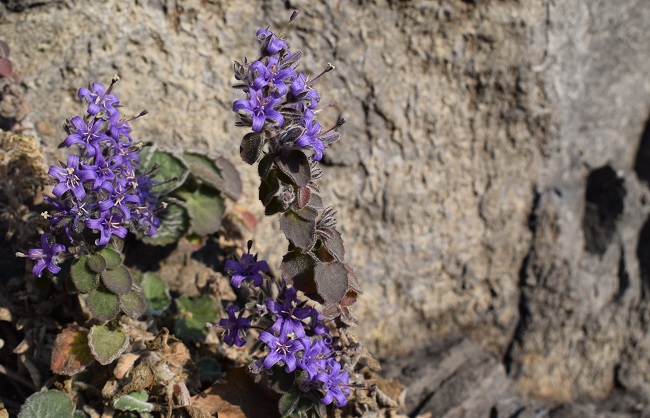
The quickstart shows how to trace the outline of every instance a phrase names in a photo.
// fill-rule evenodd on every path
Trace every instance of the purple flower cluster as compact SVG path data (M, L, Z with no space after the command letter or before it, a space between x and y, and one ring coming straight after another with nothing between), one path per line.
M320 391L322 395L321 402L328 405L334 401L340 408L347 403L346 397L349 393L349 375L335 358L335 353L331 347L332 338L323 322L323 317L314 307L308 306L299 299L295 288L285 287L277 301L268 297L265 304L249 317L243 318L243 311L236 315L239 309L233 305L228 306L228 317L220 320L219 325L224 331L224 340L227 344L241 347L246 343L245 336L246 332L252 325L253 320L260 324L272 324L264 327L258 337L265 344L269 352L257 364L260 370L271 370L275 365L283 366L286 373L301 372L303 387ZM251 278L255 286L262 286L262 278L259 272L259 266L265 266L268 273L268 267L265 261L254 261L254 257L249 253L239 262L232 261L226 263L226 268L232 275L232 282L237 288L244 278Z
M308 76L294 70L302 55L301 51L291 52L286 42L268 29L258 29L257 37L261 44L261 54L259 59L249 64L235 64L235 78L243 83L239 85L247 94L247 99L235 100L233 104L233 111L238 112L244 124L250 125L255 133L265 130L287 130L295 126L302 127L302 134L290 144L281 144L285 147L294 147L312 150L312 160L320 161L327 145L337 140L340 136L331 130L324 131L315 117L320 98L319 93L311 86L321 75L310 80ZM325 72L334 68L329 64Z
M70 147L76 144L80 146L80 152L69 156L66 163L50 167L49 173L56 183L52 192L55 198L45 198L53 205L54 211L43 215L50 219L50 229L55 234L63 230L71 246L77 246L83 239L82 233L85 227L99 234L94 245L105 246L113 235L122 238L126 236L128 228L141 230L148 236L154 235L160 222L155 215L158 198L152 192L153 181L145 174L136 174L140 161L138 152L143 144L133 142L129 121L121 118L118 108L120 100L111 91L117 77L107 90L101 83L92 83L91 87L79 89L78 96L87 100L88 105L86 117L75 116L66 125L69 134L63 142L62 146ZM39 277L45 266L55 275L58 271L59 253L66 252L64 244L55 244L52 234L43 234L42 248L29 250L28 257L37 262L32 272Z

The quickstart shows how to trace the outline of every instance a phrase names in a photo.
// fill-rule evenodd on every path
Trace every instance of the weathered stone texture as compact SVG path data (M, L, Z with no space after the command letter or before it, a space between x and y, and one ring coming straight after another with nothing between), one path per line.
M233 158L245 179L245 198L240 202L262 218L262 207L256 200L256 171L237 160L238 143L244 131L233 126L232 101L242 96L232 89L232 60L255 55L255 29L268 24L280 31L294 7L304 14L288 29L287 41L306 53L301 70L315 75L330 61L338 68L318 83L325 104L336 99L339 104L321 114L325 127L342 114L350 120L341 130L343 138L325 153L324 195L336 209L350 259L366 291L355 308L363 321L357 333L382 357L406 354L434 338L464 334L503 362L519 392L555 402L606 397L617 383L639 395L650 399L650 342L647 337L650 283L650 227L648 222L650 143L638 145L650 110L650 30L650 3L644 0L606 1L483 1L421 0L244 2L143 0L130 2L111 0L102 2L4 2L0 36L10 44L42 142L52 147L61 141L60 121L83 110L74 96L79 85L92 80L107 82L114 72L123 77L117 89L130 114L146 107L150 113L133 124L138 137L173 146L194 147ZM275 219L263 219L256 234L257 249L276 266L286 247ZM495 396L506 417L514 404Z

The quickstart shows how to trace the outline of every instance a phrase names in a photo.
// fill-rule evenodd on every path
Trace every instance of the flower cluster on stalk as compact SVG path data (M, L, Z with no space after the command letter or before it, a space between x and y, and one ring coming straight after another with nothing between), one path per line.
M159 225L159 219L154 215L157 211L158 197L152 193L153 182L149 173L138 173L140 158L138 152L144 145L133 141L129 121L122 118L119 111L120 100L111 91L118 78L114 78L108 89L99 83L93 83L87 88L80 88L77 95L88 102L87 113L84 117L76 116L67 121L65 127L68 134L60 147L70 147L77 145L79 151L68 156L66 163L60 162L60 166L51 166L48 172L54 183L53 198L45 197L54 209L43 213L50 223L50 233L43 234L40 248L29 250L27 257L37 262L32 272L40 277L45 267L53 274L60 272L58 265L70 252L71 248L86 245L83 233L87 229L93 231L97 237L94 241L95 246L105 246L113 236L124 238L129 230L139 230L151 237ZM56 238L67 243L56 243Z
M312 87L320 75L310 79L306 74L296 71L294 67L303 55L301 51L291 52L287 43L268 29L258 29L257 37L261 44L260 57L252 63L244 65L235 64L235 78L243 83L238 86L246 92L248 98L233 101L233 111L240 113L243 123L252 127L253 132L261 132L266 128L270 128L287 130L294 126L302 128L301 135L287 142L276 143L276 147L285 149L293 147L311 150L313 161L321 161L326 146L337 140L340 135L331 129L324 131L316 118L316 109L320 101L320 94ZM329 64L321 75L333 69Z
M228 318L222 318L218 325L223 331L223 339L227 344L241 347L245 345L247 332L251 327L261 330L257 338L266 345L265 356L257 361L251 369L258 372L264 371L271 372L274 366L283 367L286 373L296 373L302 391L317 391L323 404L328 405L334 402L339 407L345 406L350 392L349 375L337 359L337 353L332 347L333 338L323 320L323 316L312 306L308 306L306 301L300 299L295 288L283 285L277 298L273 299L263 285L261 272L268 272L268 264L264 261L256 261L256 256L251 255L249 242L249 254L244 254L241 261L228 260L226 270L231 276L232 286L240 287L243 279L251 279L251 284L258 297L265 301L263 305L251 310L241 310L233 304L227 308ZM242 278L242 271L247 276ZM247 311L249 316L243 317Z

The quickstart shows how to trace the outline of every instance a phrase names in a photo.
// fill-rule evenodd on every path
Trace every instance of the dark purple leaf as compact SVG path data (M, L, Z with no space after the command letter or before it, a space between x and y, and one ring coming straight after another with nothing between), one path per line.
M273 166L273 162L276 156L273 152L264 156L258 165L258 173L261 178L265 179L269 175L270 171Z
M283 258L281 269L283 275L286 279L287 283L304 292L307 294L315 294L317 290L316 284L314 280L314 268L317 262L316 258L310 253L302 253L299 249L296 249L286 254Z
M311 172L308 158L301 150L290 150L286 155L281 155L275 158L275 162L280 171L290 178L293 184L299 187L303 187L307 185L311 179Z
M348 281L348 272L343 263L335 261L327 263L317 263L314 270L314 278L318 293L326 303L338 303L342 301L346 294L349 288Z
M288 240L295 246L301 249L305 252L309 251L315 243L316 239L315 221L302 219L302 218L292 211L286 211L280 218L280 228L284 233Z
M342 238L339 231L332 227L333 228L323 228L322 232L319 228L320 235L323 244L329 253L339 261L344 262L345 251Z
M269 204L272 198L276 195L280 188L280 184L275 175L272 174L261 180L259 191L259 199L265 206Z
M287 206L279 197L275 196L271 200L267 206L266 204L265 211L265 215L268 216L274 215L274 214L283 212L287 210Z
M311 192L309 188L307 187L302 187L297 190L296 200L295 203L298 208L302 208L306 206L309 202L311 196Z
M257 162L262 152L265 137L264 133L256 133L252 132L245 135L242 140L240 147L240 155L243 161L251 165Z
M298 216L303 219L309 221L315 221L318 216L318 212L316 209L309 207L305 207L303 208L295 211Z

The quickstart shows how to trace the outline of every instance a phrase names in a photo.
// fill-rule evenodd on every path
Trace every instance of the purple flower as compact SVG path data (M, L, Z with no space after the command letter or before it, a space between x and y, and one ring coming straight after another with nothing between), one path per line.
M267 29L259 29L257 32L257 36L258 40L262 43L262 53L266 52L270 55L274 55L278 53L282 48L288 47L285 41L277 37L274 33Z
M250 70L258 75L253 82L252 87L257 90L261 89L266 85L274 86L280 96L287 93L287 86L284 81L286 79L295 76L295 71L291 68L280 69L278 58L274 57L270 57L267 65L265 65L260 61L256 61L251 64Z
M280 127L284 122L284 118L274 107L282 101L282 97L268 96L270 97L264 97L262 90L257 90L252 87L249 87L248 91L250 99L242 99L234 101L233 106L233 111L237 111L241 110L251 114L253 122L252 125L253 132L261 132L264 124L267 119L274 120Z
M308 307L297 308L301 302L297 298L297 292L295 288L287 288L285 292L285 302L281 305L270 299L266 303L268 310L275 314L277 318L276 322L272 325L271 330L282 335L289 335L293 334L296 338L301 338L306 336L302 320L307 318L313 315L314 308Z
M341 369L340 363L333 359L331 359L327 362L329 370L330 371L318 373L312 380L322 382L322 389L325 390L325 395L321 400L322 404L329 405L335 399L337 407L342 407L346 405L347 401L346 396L350 394L349 383L349 375L347 371Z
M81 165L85 169L94 171L96 175L92 190L99 191L97 190L104 189L110 193L113 189L112 180L115 179L115 174L113 171L113 167L109 166L105 159L101 153L97 153L95 156L95 160L93 165Z
M84 181L95 180L97 175L91 170L79 168L79 156L73 154L68 157L67 164L65 168L55 166L51 166L48 173L60 181L54 188L52 193L57 197L61 197L66 191L70 190L78 200L82 200L86 196L86 192L82 184Z
M259 339L264 342L268 346L270 350L263 362L263 364L266 369L270 369L277 363L281 361L286 365L285 372L290 373L296 369L296 360L295 353L304 349L303 345L299 340L291 339L285 335L281 335L277 337L263 330L259 335Z
M99 203L99 209L102 211L107 211L114 207L121 211L123 216L124 220L131 220L131 208L126 204L130 203L136 205L140 205L140 200L138 196L128 193L124 185L118 182L107 199Z
M111 139L100 131L102 123L102 121L97 119L90 120L88 126L80 116L76 116L70 121L75 128L75 132L69 135L64 141L64 146L69 147L74 144L80 144L85 147L89 156L95 156L96 154L100 154L100 149L99 142Z
M328 345L324 341L320 340L312 341L308 338L301 338L300 340L304 348L303 356L297 360L297 365L303 370L307 371L310 380L314 378L320 371L326 371L326 359L332 356L332 352Z
M235 315L239 308L234 305L230 305L227 309L228 313L228 318L222 318L219 322L219 326L225 329L224 334L224 340L227 344L242 347L246 342L245 338L242 337L246 329L250 327L251 321L247 318L236 317Z
M95 82L91 84L92 91L85 87L78 90L78 98L84 98L89 102L88 111L89 115L96 115L104 110L109 118L113 118L120 113L113 107L119 104L119 100L115 94L107 94L103 85Z
M241 260L238 262L231 260L227 260L225 264L225 270L232 274L231 282L233 286L238 288L241 286L241 282L246 279L252 279L255 286L261 286L263 282L263 278L260 272L269 273L269 267L266 261L256 261L256 256L249 254L243 254Z
M320 101L320 96L316 90L307 86L307 76L301 72L294 79L290 87L290 100L296 103L296 109L302 112L315 109Z
M322 159L323 152L326 147L324 142L320 140L319 135L320 135L321 127L317 121L313 119L304 119L300 122L306 129L304 133L296 141L296 145L303 147L310 147L313 149L314 153L311 160L318 161Z
M96 219L89 219L84 222L86 226L91 229L100 231L100 238L95 241L95 245L102 246L109 242L111 235L115 235L121 238L126 238L127 230L123 225L123 220L117 215L108 211L101 212L100 218Z
M27 256L32 260L36 260L37 261L32 271L35 276L40 277L45 267L53 274L56 274L62 269L55 264L59 261L57 255L57 254L65 251L66 247L61 244L50 245L50 239L54 241L52 237L48 232L41 235L41 248L37 249L30 249Z

